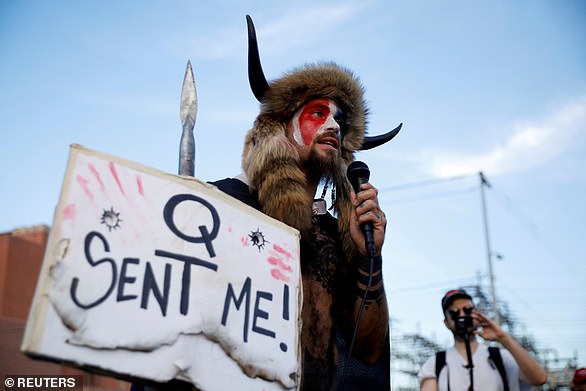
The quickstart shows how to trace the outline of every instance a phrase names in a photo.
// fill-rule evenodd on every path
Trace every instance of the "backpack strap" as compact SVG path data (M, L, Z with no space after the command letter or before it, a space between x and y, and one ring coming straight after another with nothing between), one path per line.
M504 387L504 391L509 391L509 387L507 379L507 375L505 370L503 361L500 353L500 349L497 347L489 347L489 357L496 367L502 379Z
M437 378L439 382L439 375L442 369L446 364L446 351L441 351L436 353L435 368L436 380ZM504 390L507 391L509 390Z

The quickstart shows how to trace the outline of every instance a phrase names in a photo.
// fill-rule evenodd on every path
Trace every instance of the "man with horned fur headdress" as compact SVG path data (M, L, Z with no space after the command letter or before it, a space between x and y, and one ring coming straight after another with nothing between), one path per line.
M389 317L383 284L381 251L384 240L387 220L378 203L377 190L371 183L363 183L356 195L346 176L347 167L353 162L355 151L372 148L391 139L400 128L379 137L366 136L367 111L362 84L350 71L333 63L307 65L296 69L268 84L261 69L253 22L248 17L249 37L249 77L253 92L262 105L252 129L246 135L242 158L243 175L213 182L220 189L276 219L298 229L301 234L301 271L303 283L303 299L301 341L303 366L301 388L305 390L360 389L390 389ZM314 200L318 186L333 184L335 217L328 213L323 199ZM368 256L361 224L372 223L375 253L371 260Z

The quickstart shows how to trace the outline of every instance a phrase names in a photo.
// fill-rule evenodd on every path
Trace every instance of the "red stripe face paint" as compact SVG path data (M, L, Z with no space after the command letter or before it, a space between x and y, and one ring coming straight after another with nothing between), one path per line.
M327 132L336 131L338 139L340 136L340 126L335 118L340 111L336 103L331 98L319 98L310 101L300 108L293 118L293 135L295 140L299 145L310 146L315 138L320 136Z

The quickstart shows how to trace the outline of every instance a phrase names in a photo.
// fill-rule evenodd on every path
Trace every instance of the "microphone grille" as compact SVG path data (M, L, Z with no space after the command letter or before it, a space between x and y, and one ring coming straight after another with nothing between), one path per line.
M364 162L360 161L354 161L348 166L347 173L348 178L351 183L357 183L358 178L362 178L368 181L370 176L370 171L368 167Z

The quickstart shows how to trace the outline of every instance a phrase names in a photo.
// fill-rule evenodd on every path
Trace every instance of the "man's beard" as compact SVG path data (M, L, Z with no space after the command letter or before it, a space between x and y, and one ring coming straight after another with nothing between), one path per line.
M305 170L309 182L317 182L324 177L336 177L340 170L341 166L341 161L338 157L338 153L328 153L324 156L317 153L314 147L312 147L305 165Z

